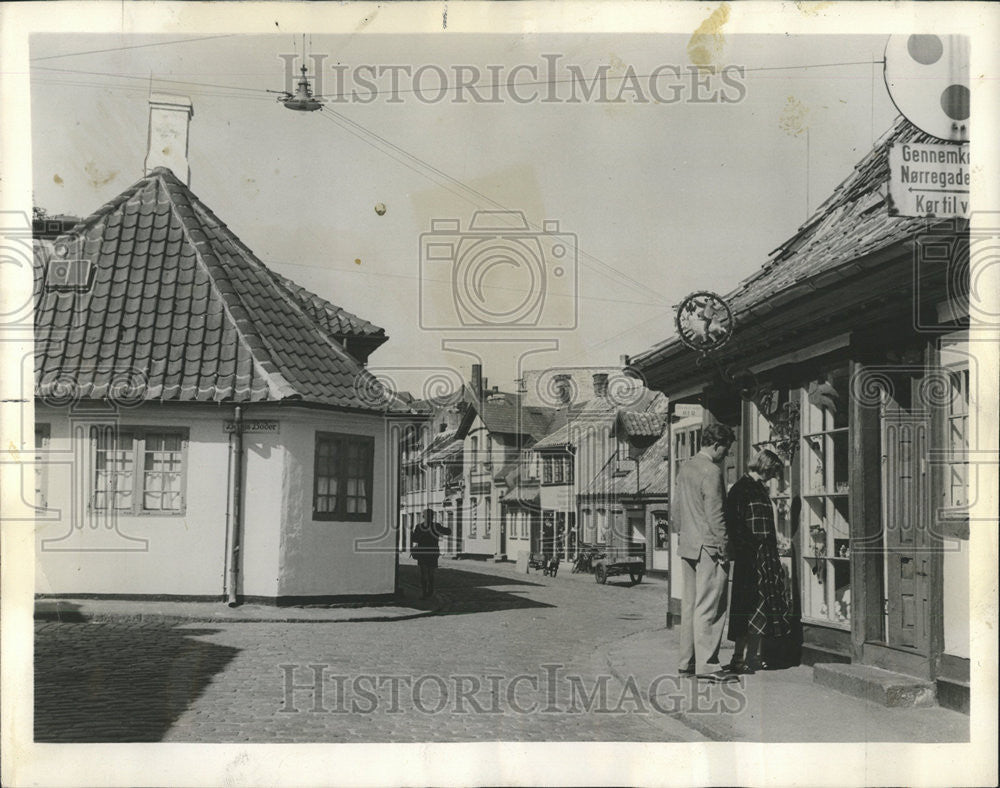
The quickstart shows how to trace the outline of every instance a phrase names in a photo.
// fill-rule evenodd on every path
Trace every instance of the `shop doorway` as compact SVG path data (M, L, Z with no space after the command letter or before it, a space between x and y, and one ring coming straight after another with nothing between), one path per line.
M929 519L931 511L928 448L930 421L928 415L889 406L882 415L883 476L884 628L887 646L929 654L930 636L930 600L931 546L929 542Z

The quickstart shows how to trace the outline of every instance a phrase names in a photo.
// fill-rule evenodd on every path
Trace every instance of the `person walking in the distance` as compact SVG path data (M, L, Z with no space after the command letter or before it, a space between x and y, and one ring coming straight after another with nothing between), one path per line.
M734 430L724 424L714 423L703 428L701 450L681 466L677 475L673 510L679 525L679 554L681 558L682 596L678 672L682 675L695 675L708 681L726 681L737 678L735 674L718 668L718 656L724 629L727 598L728 566L728 543L724 510L725 490L721 464L735 440Z
M417 561L420 573L421 589L421 598L425 599L434 594L434 575L440 553L439 540L442 535L451 535L451 529L434 521L434 513L432 509L425 509L423 520L412 527L411 534L411 556Z

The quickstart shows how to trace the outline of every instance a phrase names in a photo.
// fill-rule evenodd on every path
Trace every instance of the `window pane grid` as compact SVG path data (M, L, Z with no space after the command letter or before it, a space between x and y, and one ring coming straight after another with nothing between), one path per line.
M181 513L183 506L182 494L184 465L183 451L184 435L178 432L135 432L99 430L94 439L94 485L92 493L92 508L96 510L113 510L138 514L149 512ZM141 459L141 471L136 470Z
M371 507L372 461L373 447L371 438L324 434L318 434L316 448L314 500L314 514L327 520L346 519L368 519ZM405 474L408 489L415 492L424 488L423 469L415 466Z

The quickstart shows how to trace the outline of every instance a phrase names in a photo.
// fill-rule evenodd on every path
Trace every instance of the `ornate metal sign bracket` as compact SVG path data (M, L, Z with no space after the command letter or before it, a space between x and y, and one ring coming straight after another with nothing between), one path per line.
M730 342L733 336L735 323L731 308L723 298L711 291L697 291L685 297L675 311L675 324L678 335L682 343L699 353L698 365L711 364L725 383L737 389L743 398L752 399L760 388L756 376L749 368L735 371L722 365L714 353Z

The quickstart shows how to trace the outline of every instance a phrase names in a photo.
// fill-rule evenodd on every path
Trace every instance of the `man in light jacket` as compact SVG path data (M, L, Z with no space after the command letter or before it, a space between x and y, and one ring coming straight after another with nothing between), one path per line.
M672 509L679 526L679 554L681 558L682 596L678 672L682 675L695 675L709 681L727 681L738 677L718 668L718 654L724 630L728 573L728 546L724 510L725 490L721 464L735 440L734 431L726 425L715 423L703 428L701 451L681 465L676 479Z

